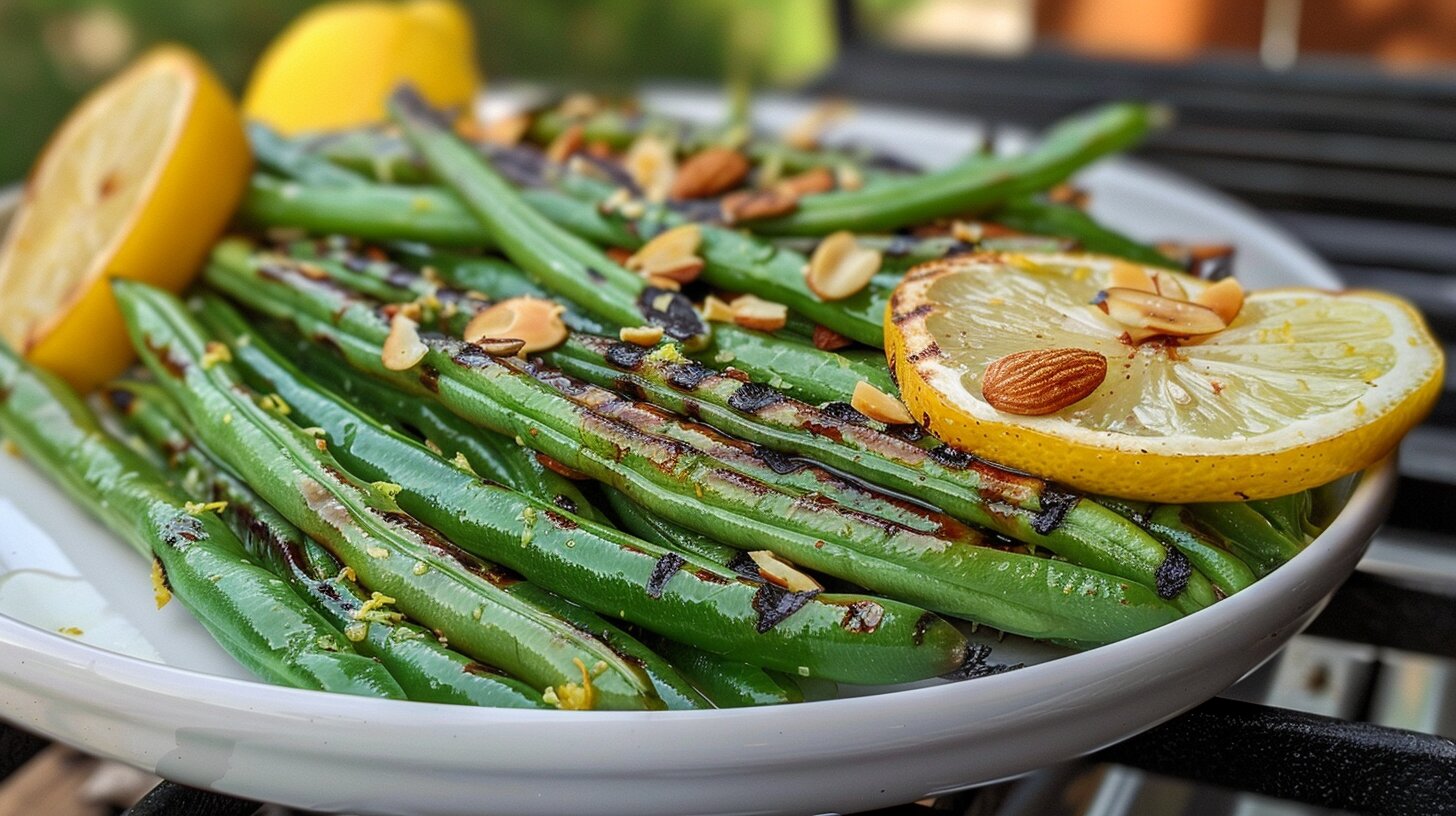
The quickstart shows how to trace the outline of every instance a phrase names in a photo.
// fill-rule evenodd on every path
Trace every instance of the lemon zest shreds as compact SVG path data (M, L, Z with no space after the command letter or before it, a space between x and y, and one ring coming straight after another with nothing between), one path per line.
M353 614L353 618L358 621L396 623L403 619L403 615L388 608L396 599L376 591Z
M160 610L170 602L172 596L163 565L160 559L153 557L150 575L156 608Z
M391 482L382 481L371 482L371 487L378 493L390 499L395 499L402 490L402 486Z
M222 513L228 508L228 501L196 502L189 501L184 503L184 509L189 515L198 516L208 513Z
M592 682L593 676L581 658L573 658L572 662L581 672L582 680L580 684L569 682L553 687L548 687L542 696L543 701L561 710L593 710L595 703L596 692ZM598 675L607 668L604 662L599 662L597 671Z
M233 359L229 346L217 341L209 341L206 345L204 354L200 357L200 362L204 370L208 370L219 363L231 363Z

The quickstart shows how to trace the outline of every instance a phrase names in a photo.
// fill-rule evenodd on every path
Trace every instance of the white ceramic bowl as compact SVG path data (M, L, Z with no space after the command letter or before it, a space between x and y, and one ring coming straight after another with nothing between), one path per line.
M371 700L275 687L248 680L177 604L155 611L145 563L20 462L0 456L0 714L25 728L188 784L309 809L375 813L803 813L868 809L1007 777L1097 749L1174 716L1224 689L1266 659L1308 622L1354 567L1386 509L1395 477L1390 460L1371 470L1335 523L1294 560L1241 594L1155 631L1086 653L1069 654L1013 638L995 646L994 660L1031 662L1025 669L985 678L778 708L654 713L512 711ZM1254 286L1293 282L1331 286L1335 278L1315 257L1243 207L1185 181L1130 162L1114 160L1084 174L1098 216L1136 236L1236 242L1240 276ZM951 118L867 108L845 131L929 164L949 161L973 141L975 125ZM697 94L663 94L655 103L696 117L711 113L712 102ZM760 111L769 124L781 124L804 108L789 100L770 100ZM57 633L69 625L84 630L77 638Z

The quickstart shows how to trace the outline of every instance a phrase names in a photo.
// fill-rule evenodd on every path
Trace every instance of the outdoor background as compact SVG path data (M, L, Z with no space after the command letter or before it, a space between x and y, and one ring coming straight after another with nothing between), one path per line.
M1365 55L1398 70L1449 71L1456 58L1456 2L1443 0L857 0L861 17L872 35L902 47L1016 55L1040 45L1135 59L1180 60L1211 51L1254 52L1273 69L1290 66L1296 56ZM725 76L729 53L761 83L790 87L809 81L835 59L832 0L465 0L477 23L481 61L488 77L558 79L577 86L626 88L647 77L717 82ZM46 136L83 92L150 45L165 40L183 41L205 55L234 89L241 89L252 63L270 38L310 3L306 0L0 0L0 184L21 178Z

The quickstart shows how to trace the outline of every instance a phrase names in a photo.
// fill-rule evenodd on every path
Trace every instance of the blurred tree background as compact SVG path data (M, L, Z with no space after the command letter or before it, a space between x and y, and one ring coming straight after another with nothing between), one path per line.
M728 75L730 66L759 83L780 86L802 82L830 63L834 54L834 30L830 0L464 0L476 23L480 61L488 79L546 80L600 90L624 90L649 77L716 83ZM149 46L162 41L179 41L201 52L234 90L240 91L256 58L272 37L314 1L297 0L0 0L0 185L21 178L53 128L82 94ZM878 0L891 7L900 0Z

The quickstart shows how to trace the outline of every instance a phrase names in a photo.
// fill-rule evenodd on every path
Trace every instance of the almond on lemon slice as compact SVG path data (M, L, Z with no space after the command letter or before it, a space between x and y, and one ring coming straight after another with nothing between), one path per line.
M1100 305L1107 314L1119 323L1134 329L1148 329L1163 334L1179 337L1189 337L1215 333L1227 328L1226 322L1211 308L1187 301L1127 288L1114 287L1106 290Z
M1030 349L1004 356L988 365L982 381L982 395L987 404L1001 412L1029 416L1037 416L1053 413L1080 401L1093 393L1105 380L1107 372L1107 358L1099 352L1074 348Z
M1244 298L1243 288L1233 277L1221 279L1198 294L1193 301L1213 311L1227 324L1231 324L1242 309Z

